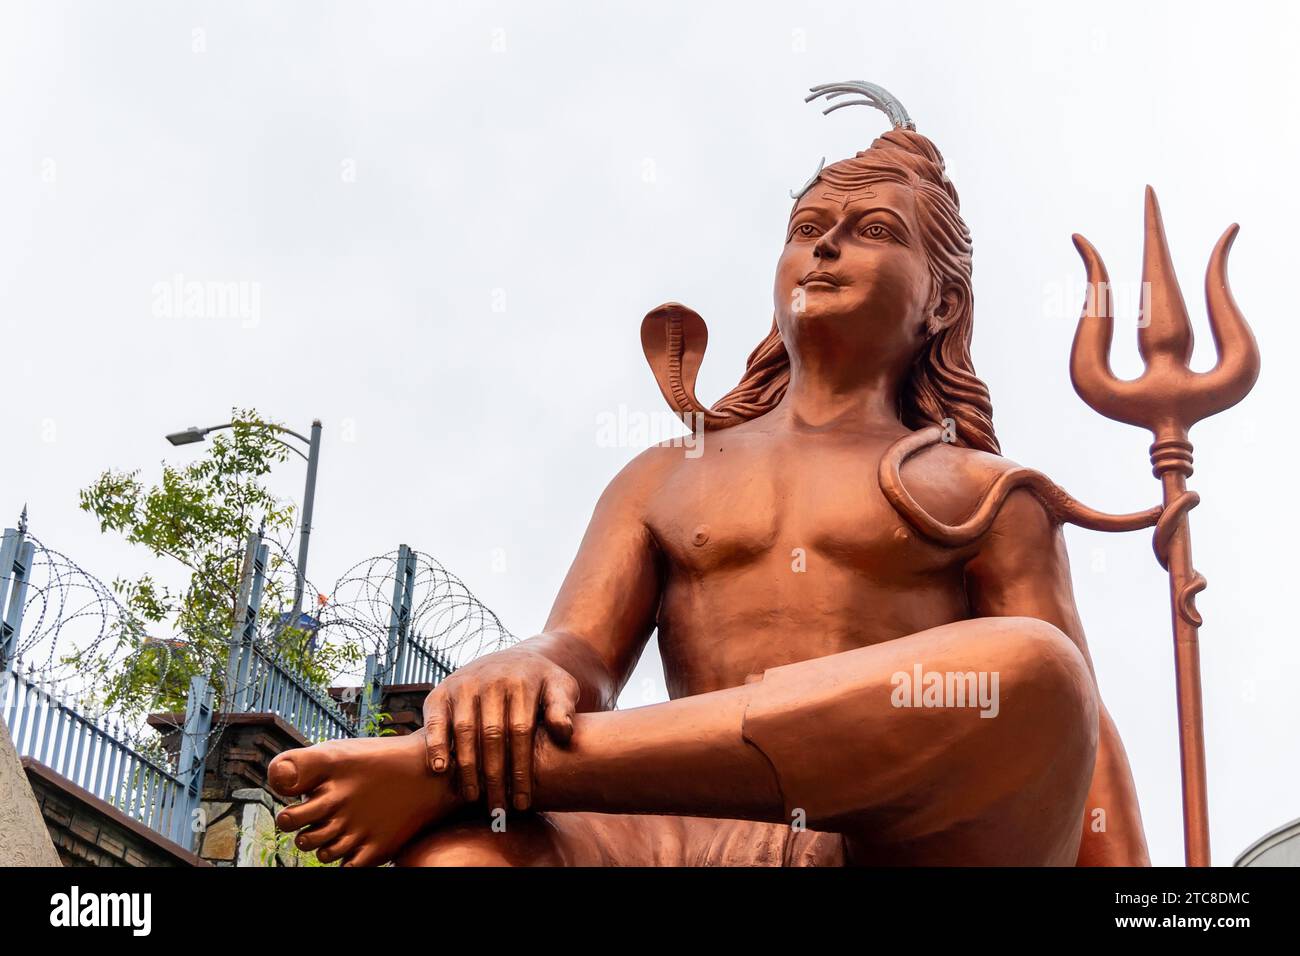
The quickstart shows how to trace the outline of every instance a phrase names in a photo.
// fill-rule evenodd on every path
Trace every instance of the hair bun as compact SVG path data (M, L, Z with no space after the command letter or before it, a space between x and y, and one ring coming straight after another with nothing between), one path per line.
M896 158L920 179L931 183L945 190L956 206L960 207L959 198L955 187L946 174L945 161L937 146L927 137L911 129L895 128L875 139L867 150L858 153L857 157L861 158L871 151L886 150L906 154Z

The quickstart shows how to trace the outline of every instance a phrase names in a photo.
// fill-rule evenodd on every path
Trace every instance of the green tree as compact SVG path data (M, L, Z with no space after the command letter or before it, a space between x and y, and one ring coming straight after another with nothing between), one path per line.
M103 533L114 533L188 569L188 584L173 589L149 571L134 579L119 577L112 585L136 621L121 628L108 645L80 650L67 659L100 681L106 704L137 712L149 708L182 709L191 676L205 674L220 695L223 689L230 636L233 628L248 535L261 525L268 535L290 532L294 524L295 505L278 500L262 479L289 455L270 426L254 409L233 409L231 431L213 433L201 457L181 467L163 463L160 483L146 486L138 471L107 471L80 493L80 508L96 517ZM309 653L306 631L287 627L278 634L276 651L322 687L343 663L351 663L359 652L347 647L323 647ZM294 573L276 574L285 561L273 552L261 606L264 616L290 610ZM169 627L175 636L169 639L143 638L142 630Z

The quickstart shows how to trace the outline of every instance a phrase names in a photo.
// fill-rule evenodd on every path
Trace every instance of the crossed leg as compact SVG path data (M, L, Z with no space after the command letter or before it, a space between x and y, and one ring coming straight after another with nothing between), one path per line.
M735 819L639 814L617 814L578 812L542 812L510 820L507 832L498 832L476 820L437 827L408 844L395 861L399 866L482 867L548 866L717 867L837 867L846 864L844 842L840 834L800 829L784 824Z
M545 813L512 819L501 834L484 822L437 826L459 806L447 776L423 772L421 736L330 743L282 755L271 765L271 784L285 795L308 794L308 799L280 814L285 830L308 826L298 845L355 865L393 859L412 865L554 864L575 858L565 833L590 834L589 829L565 826L565 811L726 818L788 825L798 820L812 830L842 833L851 863L1072 865L1077 851L1097 740L1097 698L1090 673L1076 647L1053 626L1030 618L983 618L950 624L889 642L769 670L756 683L631 710L578 715L570 745L559 748L541 731L536 744L534 806ZM899 693L898 674L913 675L918 665L925 674L997 674L996 717L974 706L898 706L918 702ZM620 858L616 835L604 856Z

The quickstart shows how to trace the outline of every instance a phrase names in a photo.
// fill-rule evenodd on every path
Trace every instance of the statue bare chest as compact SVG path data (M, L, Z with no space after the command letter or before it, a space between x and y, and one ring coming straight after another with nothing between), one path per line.
M701 574L768 562L828 561L877 576L888 577L941 567L950 557L916 537L879 491L876 475L880 449L873 446L805 446L714 440L697 459L683 458L653 495L649 510L649 524L667 558L677 570Z

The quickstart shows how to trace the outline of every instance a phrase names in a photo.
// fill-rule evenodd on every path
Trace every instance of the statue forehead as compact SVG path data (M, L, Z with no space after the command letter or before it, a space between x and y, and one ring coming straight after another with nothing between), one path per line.
M837 210L841 212L869 206L889 208L909 222L913 221L915 209L915 195L908 185L887 181L840 186L824 182L818 182L803 194L792 209L791 216L801 210L812 206Z

